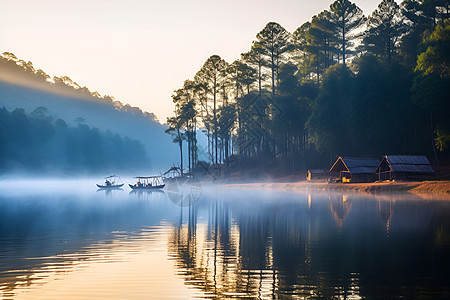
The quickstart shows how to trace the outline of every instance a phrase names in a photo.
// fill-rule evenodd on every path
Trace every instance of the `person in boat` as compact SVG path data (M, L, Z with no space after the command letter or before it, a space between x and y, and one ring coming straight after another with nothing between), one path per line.
M110 186L111 184L109 180L106 180L105 183L106 186Z

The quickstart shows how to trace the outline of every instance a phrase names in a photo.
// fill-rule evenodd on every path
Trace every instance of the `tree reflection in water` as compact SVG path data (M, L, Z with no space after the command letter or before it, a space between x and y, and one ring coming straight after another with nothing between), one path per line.
M223 189L205 192L197 183L182 182L164 192L154 193L98 192L75 195L70 194L6 197L0 199L0 297L12 298L22 293L36 291L33 287L45 285L55 279L63 278L71 284L71 274L104 263L116 268L106 292L93 285L87 292L94 298L114 297L126 279L130 286L130 298L149 290L144 278L153 283L160 281L172 283L174 276L171 262L163 267L146 268L154 253L167 257L174 263L177 276L185 281L179 290L181 295L194 291L196 296L211 298L311 298L320 299L343 298L450 298L450 273L450 200L424 199L406 194L367 196L359 194L328 194L272 193L265 191ZM145 266L139 273L127 263L129 258L138 259L137 264ZM171 291L158 289L162 297Z
M303 298L353 298L403 296L415 298L426 295L448 295L449 291L446 282L450 277L435 260L437 256L448 267L449 259L436 255L434 245L440 245L440 253L449 253L448 235L450 208L448 203L387 197L366 197L334 194L330 195L298 195L272 201L244 201L245 197L229 200L224 196L217 196L202 206L194 205L188 208L174 227L169 240L169 252L175 261L180 276L184 277L186 284L200 289L213 298L241 297L274 298L298 297ZM207 209L207 220L198 219L198 209ZM438 222L431 221L437 213L448 218L440 218ZM397 214L392 215L395 202Z

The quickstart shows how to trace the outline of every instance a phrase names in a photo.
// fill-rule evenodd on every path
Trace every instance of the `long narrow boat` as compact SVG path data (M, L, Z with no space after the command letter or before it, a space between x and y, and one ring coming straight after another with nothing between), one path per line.
M150 190L161 189L165 187L165 185L161 176L148 176L144 177L140 176L141 177L134 177L137 179L137 183L133 185L129 184L130 188L134 190Z
M119 177L115 175L111 175L104 178L105 179L105 183L103 185L101 184L96 184L97 187L101 189L108 189L121 188L124 184Z

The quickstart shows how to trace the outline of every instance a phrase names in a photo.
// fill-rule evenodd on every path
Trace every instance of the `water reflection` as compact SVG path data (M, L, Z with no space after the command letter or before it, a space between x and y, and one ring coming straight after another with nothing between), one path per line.
M158 200L166 199L165 194L166 193L162 190L132 190L129 192L129 196L131 196L131 198L135 198L138 199L143 200L160 199Z
M389 229L393 212L393 202L396 201L391 199L387 200L383 200L379 199L378 202L378 213L386 232L386 235L389 236Z
M26 294L35 299L46 298L35 294L36 287L43 289L56 279L61 279L69 288L75 286L80 270L93 270L102 264L108 264L108 273L102 275L106 286L90 285L82 290L89 298L119 298L120 290L127 289L127 294L121 296L129 299L140 298L150 293L157 298L317 298L321 299L342 298L442 298L450 295L448 270L450 266L450 201L426 199L402 194L386 196L363 196L356 194L312 194L259 192L248 190L224 190L206 189L190 183L186 189L179 183L174 193L160 192L127 193L123 191L100 192L77 194L53 194L0 196L0 297L7 299ZM66 289L65 294L55 294L55 299L71 295ZM185 283L176 288L178 281Z
M202 186L200 182L194 178L186 177L181 178L172 178L169 180L167 182L165 190L166 190L169 198L172 203L178 206L190 206L194 205L201 199L202 193Z
M14 195L5 198L5 189L0 197L0 299L16 298L18 291L44 285L58 278L66 278L75 270L101 263L110 263L125 262L124 255L141 253L160 239L162 234L167 235L164 231L165 226L161 226L161 217L169 219L177 215L167 210L167 199L143 202L132 199L123 198L123 192L119 191L100 192L75 194L70 196L59 192L24 197ZM145 242L147 246L141 246Z
M330 209L336 222L337 226L341 229L345 220L347 216L350 212L352 207L352 203L351 198L350 198L346 195L335 195L331 196L330 194L329 198L330 204Z
M119 193L124 191L124 189L120 188L110 188L106 189L100 188L101 189L97 189L97 193L102 193L106 195L104 196L112 197L113 194Z
M410 299L425 296L449 295L448 281L450 276L446 270L450 266L448 257L450 253L449 224L450 207L448 202L423 200L399 194L394 197L362 197L358 195L289 195L281 201L263 201L249 204L242 201L247 195L234 200L218 196L209 203L206 224L196 216L197 207L191 207L189 215L177 223L169 239L169 250L187 284L202 289L206 294L221 298L232 297L284 298L289 297L352 298L404 296Z

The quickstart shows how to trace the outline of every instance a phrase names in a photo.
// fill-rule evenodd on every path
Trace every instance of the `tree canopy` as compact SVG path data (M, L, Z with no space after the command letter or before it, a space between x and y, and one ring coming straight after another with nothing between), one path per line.
M301 169L327 166L338 155L377 157L384 154L425 154L436 161L449 156L450 130L449 117L450 113L448 97L449 91L449 1L405 0L400 4L393 0L382 0L376 9L367 18L358 6L348 0L335 0L328 8L301 25L291 34L278 23L270 22L256 34L248 50L230 65L217 55L210 56L194 78L193 85L201 87L191 99L196 118L191 121L198 128L204 128L207 136L210 164L220 171L232 168L257 168L263 174L268 170L280 168L286 173L296 174ZM182 121L188 113L181 110L176 103L177 118ZM182 131L186 133L191 130L186 127Z

